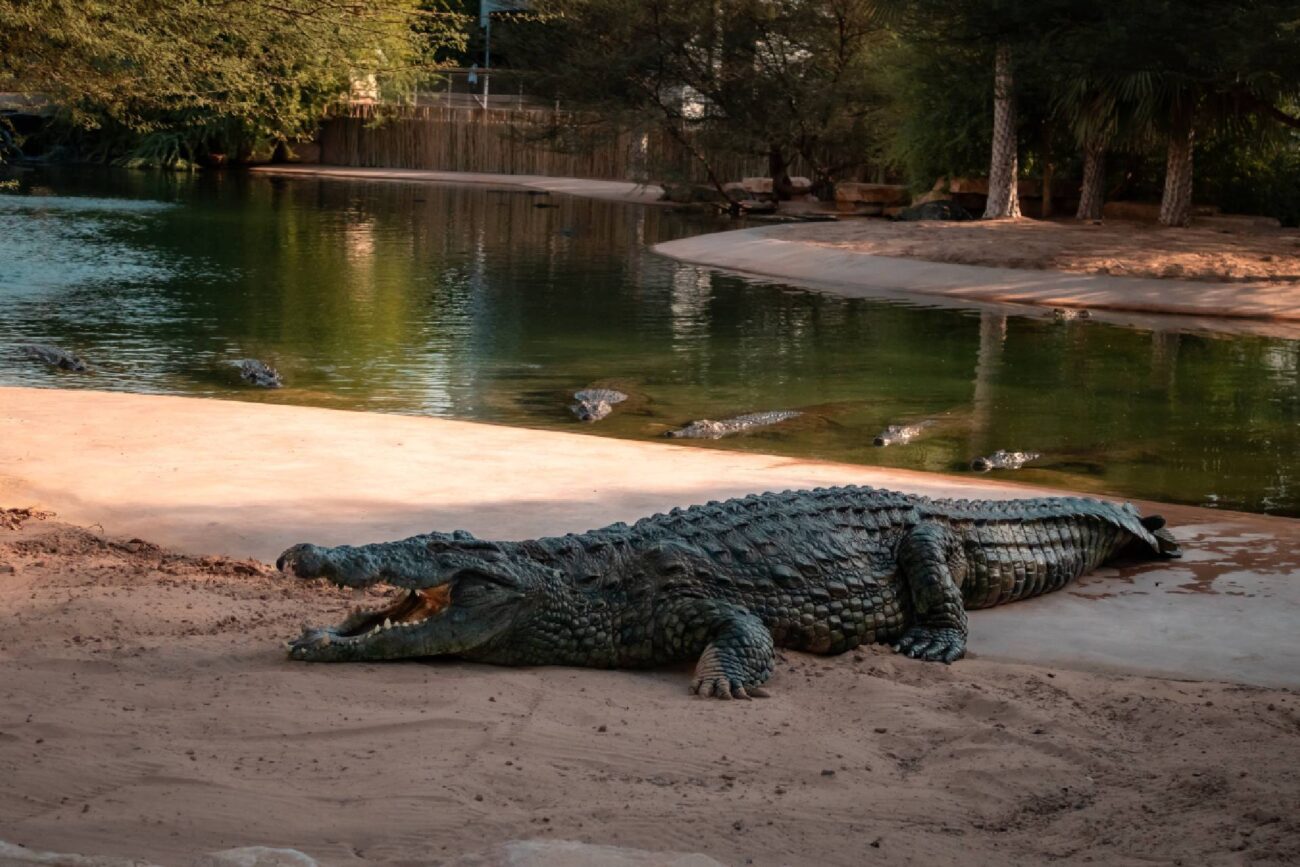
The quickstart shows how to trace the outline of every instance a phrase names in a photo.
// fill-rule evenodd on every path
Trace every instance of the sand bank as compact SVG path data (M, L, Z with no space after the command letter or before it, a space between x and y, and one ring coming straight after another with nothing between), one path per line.
M1010 497L1044 493L987 476L955 477L436 419L186 398L40 389L0 389L0 505L43 507L74 523L196 554L217 554L271 561L288 545L301 541L335 544L395 539L434 529L466 529L484 538L516 539L578 531L679 506L770 490L860 483L935 496ZM1300 608L1300 523L1293 520L1145 503L1143 511L1165 513L1190 551L1184 561L1102 571L1066 592L973 617L972 649L989 658L1274 685L1300 685L1300 644L1293 635Z
M619 181L543 176L420 170L307 165L270 165L250 168L251 173L284 176L334 178L338 179L394 181L481 185L499 189L523 189L645 204L665 204L661 199L663 191L659 185Z
M969 301L984 301L1236 319L1300 320L1300 288L1295 283L1249 282L1218 283L1191 280L1143 278L949 263L872 254L851 245L835 246L819 242L849 227L818 225L775 225L692 237L661 243L653 248L656 252L686 262L797 282L811 282L848 295L873 294L883 291L915 293ZM1008 258L1016 255L1013 246L1005 251Z
M1103 572L1055 596L973 615L972 657L952 666L916 663L875 647L833 658L783 653L768 701L719 703L690 698L685 669L644 672L495 668L452 662L311 666L287 661L280 643L304 621L332 620L354 602L346 592L285 580L262 562L291 541L358 542L453 526L504 538L575 530L680 504L756 490L858 481L938 494L1006 496L1033 492L1015 485L437 420L171 397L0 388L0 507L42 506L86 527L9 511L0 535L0 839L38 849L189 864L196 854L244 846L292 847L326 864L507 863L459 858L521 839L566 840L660 852L701 852L726 864L966 863L971 865L1288 863L1300 858L1300 785L1292 752L1300 717L1296 690L1239 683L1295 683L1296 522L1167 507L1190 554L1186 562ZM1120 673L1172 669L1175 680Z

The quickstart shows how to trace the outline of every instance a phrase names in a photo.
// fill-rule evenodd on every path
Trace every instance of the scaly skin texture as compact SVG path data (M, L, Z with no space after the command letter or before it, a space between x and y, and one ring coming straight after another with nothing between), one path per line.
M76 372L88 372L89 368L86 362L74 354L57 347L35 344L19 346L19 348L27 358L39 361L61 369Z
M684 509L581 534L519 542L486 542L465 533L435 533L391 543L333 549L299 544L280 557L279 568L303 578L325 577L343 586L363 587L383 580L411 592L386 610L355 613L338 627L308 629L291 646L290 657L315 662L449 655L503 665L551 664L602 667L646 667L696 659L693 691L722 698L749 697L771 676L775 646L831 655L871 642L887 642L916 659L951 662L965 653L968 611L1051 592L1130 547L1147 556L1178 556L1177 546L1159 518L1140 518L1134 508L1077 497L999 501L934 500L860 486L753 496Z
M593 422L601 420L611 413L615 404L621 403L627 399L627 395L616 390L603 388L591 388L578 391L573 394L575 403L570 405L570 409L582 422Z
M1015 451L998 450L990 455L978 457L972 460L971 469L982 472L997 469L1018 469L1028 463L1041 457L1040 453Z
M746 414L718 421L706 419L693 421L681 428L666 432L665 436L673 438L694 438L715 439L734 434L743 433L756 428L776 424L800 416L800 411L780 410Z
M280 374L275 368L257 359L243 359L237 362L240 370L240 376L248 383L258 387L267 388L280 388L283 384Z
M926 420L906 425L889 425L879 434L873 440L874 445L878 447L885 447L895 444L907 444L913 439L921 435L925 430L933 425L933 421Z

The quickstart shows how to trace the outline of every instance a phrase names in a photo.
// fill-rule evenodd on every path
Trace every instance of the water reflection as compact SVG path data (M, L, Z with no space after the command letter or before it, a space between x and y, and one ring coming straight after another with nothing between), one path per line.
M194 178L126 173L52 178L43 197L0 195L0 344L36 340L64 345L99 363L93 378L65 375L6 356L0 359L0 382L195 394L468 418L635 438L651 438L690 419L794 407L806 414L785 426L701 447L734 448L951 472L996 448L1042 451L1044 458L1014 478L1066 487L1300 515L1300 342L1276 338L1052 321L1040 312L1024 315L837 297L724 275L662 259L646 250L650 243L716 227L658 209L555 197L552 208L522 192L407 184L270 179L217 174ZM594 383L613 383L635 397L598 426L579 426L565 409L569 391ZM250 355L279 366L289 386L278 393L247 390L233 377L229 361ZM931 418L936 426L907 447L875 448L870 440L886 424Z

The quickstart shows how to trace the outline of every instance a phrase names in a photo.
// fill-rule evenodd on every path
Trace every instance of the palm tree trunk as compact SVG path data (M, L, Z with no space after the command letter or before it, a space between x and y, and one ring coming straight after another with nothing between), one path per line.
M1159 218L1162 225L1185 227L1191 224L1192 208L1194 131L1190 109L1181 106L1175 108L1172 128L1168 144L1166 175Z
M994 121L988 199L983 217L987 219L1020 217L1017 176L1018 172L1015 106L1013 93L1014 85L1011 64L1011 50L1009 44L1002 43L997 46L995 59Z
M1076 213L1076 219L1093 221L1102 219L1105 190L1105 145L1101 139L1089 140L1085 146L1084 153L1083 175L1078 209Z

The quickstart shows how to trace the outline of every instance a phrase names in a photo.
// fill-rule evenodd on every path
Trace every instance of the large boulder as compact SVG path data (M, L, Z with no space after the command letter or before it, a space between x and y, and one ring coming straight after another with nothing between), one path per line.
M773 183L771 177L747 177L742 180L742 184L744 188L751 196L770 195L773 193Z
M791 191L792 195L804 195L808 194L812 191L813 183L811 179L801 176L790 176Z

